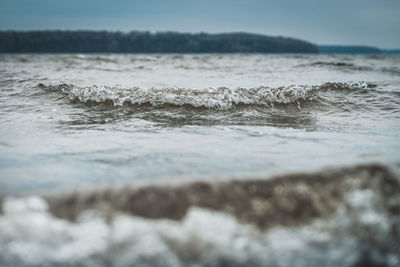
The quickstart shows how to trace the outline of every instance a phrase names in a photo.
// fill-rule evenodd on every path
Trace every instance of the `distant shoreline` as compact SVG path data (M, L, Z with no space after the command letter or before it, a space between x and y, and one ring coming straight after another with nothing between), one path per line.
M164 32L154 33L133 31L129 33L98 31L0 31L0 52L3 53L318 53L318 49L316 45L305 41L292 38L280 37L274 37L256 34L244 33L230 33L214 34L200 33L194 34L188 33Z
M293 38L269 36L242 32L213 34L203 33L192 33L162 32L152 33L144 31L120 32L98 31L59 31L55 30L41 31L10 31L0 31L0 53L121 53L143 54L150 53L159 54L163 53L180 54L230 53L269 53L273 54L292 53L335 54L400 54L400 49L381 49L376 47L360 45L319 45Z

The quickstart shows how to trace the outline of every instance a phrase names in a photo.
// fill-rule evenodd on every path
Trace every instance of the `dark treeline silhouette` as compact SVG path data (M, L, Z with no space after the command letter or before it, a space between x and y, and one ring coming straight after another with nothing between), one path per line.
M379 49L379 48L367 46L353 46L323 45L319 45L318 47L318 51L319 53L328 54L379 54L383 52Z
M382 49L382 53L387 54L400 54L400 49Z
M194 34L187 33L165 32L156 33L132 31L128 33L100 31L28 31L24 32L16 31L2 31L0 34L0 52L5 53L40 53L44 52L51 53L126 53L239 53L318 53L317 46L308 42L291 38L265 36L256 34L241 33L208 34L204 33Z

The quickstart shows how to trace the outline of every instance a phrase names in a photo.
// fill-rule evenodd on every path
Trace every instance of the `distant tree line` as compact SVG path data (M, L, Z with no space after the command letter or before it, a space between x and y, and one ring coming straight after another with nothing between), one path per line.
M382 49L382 51L381 49L382 53L387 54L400 54L400 49Z
M273 37L255 34L241 33L207 34L203 33L193 34L187 33L165 32L156 33L132 31L128 33L99 31L0 31L0 52L5 53L317 53L318 49L316 45L297 39L281 37Z
M318 51L319 53L328 54L379 54L383 52L379 49L379 48L367 46L341 46L325 45L322 45L318 46Z

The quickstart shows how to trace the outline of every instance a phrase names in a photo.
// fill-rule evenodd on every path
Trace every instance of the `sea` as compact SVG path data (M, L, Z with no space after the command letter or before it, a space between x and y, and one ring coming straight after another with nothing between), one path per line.
M0 54L0 266L355 266L400 266L400 55L241 54Z

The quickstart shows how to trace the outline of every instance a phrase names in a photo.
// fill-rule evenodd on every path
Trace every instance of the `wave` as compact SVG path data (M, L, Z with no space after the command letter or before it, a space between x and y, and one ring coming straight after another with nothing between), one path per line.
M363 71L367 72L374 71L390 74L396 76L400 75L400 72L398 66L386 67L375 68L368 66L364 66L358 65L351 63L343 62L339 61L335 62L327 61L317 61L310 63L306 64L302 64L295 66L296 68L311 67L322 67L333 68L337 70L350 71L358 71L362 72Z
M365 165L353 167L327 170L309 174L295 174L266 179L213 182L195 182L178 185L155 185L117 189L106 189L90 192L75 192L42 197L10 198L4 200L2 213L0 217L0 263L9 266L110 266L140 266L144 265L157 266L293 266L299 263L299 258L310 266L398 266L400 259L397 250L400 244L400 202L398 196L400 180L385 167L377 165Z
M69 194L46 197L50 204L50 211L59 217L75 220L80 213L87 209L97 209L102 210L110 215L120 212L137 215L148 218L156 219L165 218L179 220L183 218L191 206L195 206L230 213L244 222L253 223L263 230L278 225L291 226L307 223L316 218L328 216L334 212L342 201L346 193L353 190L368 188L382 197L395 197L400 188L400 184L396 177L392 175L388 169L379 165L364 165L339 169L330 169L315 173L300 173L255 180L237 180L217 183L203 182L194 182L178 186L150 186L138 188L126 188L122 190L109 190L89 192L77 192ZM400 209L400 202L395 202L395 206Z
M254 88L240 88L232 89L225 87L201 89L181 88L177 87L155 88L126 87L118 86L100 86L96 85L84 87L80 87L72 84L45 85L41 83L36 87L49 91L54 91L59 92L67 96L72 100L76 100L85 103L111 103L115 106L120 106L128 104L135 105L150 105L154 107L158 107L167 105L182 106L188 105L197 108L204 108L222 110L228 110L239 105L253 105L270 107L276 105L282 105L295 104L300 108L301 101L314 101L318 100L318 93L325 91L366 90L377 87L374 84L363 82L344 83L334 82L330 82L319 85L296 85L276 87L261 86Z
M375 70L371 67L367 66L360 66L352 63L340 62L329 62L321 61L317 61L315 62L314 62L307 64L298 65L297 67L331 67L339 69L355 71L371 71Z
M352 63L340 62L333 62L327 61L329 62L323 61L318 61L310 63L306 64L302 64L295 67L329 67L346 70L357 71L371 71L374 69L368 66L362 66L356 65Z

